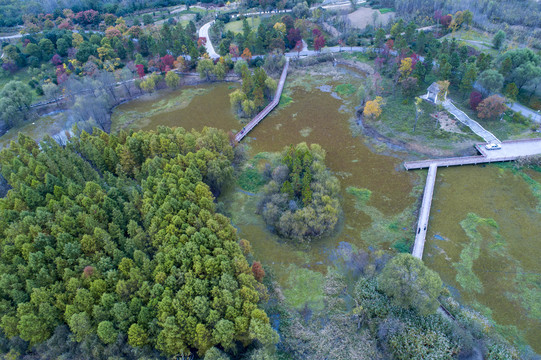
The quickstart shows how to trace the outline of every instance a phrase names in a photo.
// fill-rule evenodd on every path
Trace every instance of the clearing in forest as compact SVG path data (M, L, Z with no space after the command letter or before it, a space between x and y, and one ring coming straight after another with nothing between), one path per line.
M376 26L383 25L387 24L390 19L394 18L395 12L387 12L383 14L378 10L374 10L373 8L362 7L357 10L347 15L348 19L351 21L351 25L356 28L360 29L364 29L368 25L374 25L374 13L378 14L377 15L375 20Z

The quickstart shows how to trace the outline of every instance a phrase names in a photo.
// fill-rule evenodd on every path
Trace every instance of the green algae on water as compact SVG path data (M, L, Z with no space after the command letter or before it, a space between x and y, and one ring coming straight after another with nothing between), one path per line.
M293 98L291 96L287 96L289 95L283 93L280 98L280 100L278 106L280 108L284 108L291 104L293 102Z
M351 84L347 83L345 84L340 84L335 87L335 90L339 95L344 96L350 96L356 93L357 91L357 89Z
M509 292L505 293L508 298L517 302L525 309L528 317L535 320L541 320L541 275L536 273L526 273L521 267L517 266L517 274L514 281L517 292L515 293Z
M296 309L301 310L307 306L313 310L324 310L324 298L323 289L324 277L322 273L299 267L293 264L290 264L286 271L289 275L286 281L284 292L284 295L288 304Z
M371 243L379 243L386 242L391 243L396 250L400 252L409 252L413 239L413 235L411 229L411 225L414 221L413 214L413 205L407 208L399 214L387 216L375 207L368 204L372 196L372 190L350 186L345 189L347 193L354 196L355 200L355 209L364 213L370 217L372 223L370 228L361 230L361 235L362 239Z
M299 132L302 137L308 137L313 130L313 129L309 127L304 127L306 128L301 129Z
M372 192L368 189L361 188L357 188L352 186L350 186L346 188L346 192L354 196L356 200L356 208L360 209L369 201L372 194Z
M486 218L482 218L473 213L469 213L466 218L459 223L470 240L470 242L464 246L464 248L460 254L460 261L452 264L457 271L456 280L465 291L479 293L483 292L483 284L473 271L473 262L479 258L481 246L483 241L483 237L477 227L485 226L489 231L495 241L489 243L489 247L493 252L502 249L504 245L498 232L499 227L497 223L494 219Z

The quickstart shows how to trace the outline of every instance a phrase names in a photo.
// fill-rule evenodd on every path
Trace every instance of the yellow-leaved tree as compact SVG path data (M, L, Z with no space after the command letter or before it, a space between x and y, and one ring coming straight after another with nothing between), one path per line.
M448 80L441 80L443 81L438 81L437 83L439 87L438 100L441 101L445 100L446 98L446 96L450 83Z
M412 58L408 57L402 60L399 68L400 74L400 79L402 80L408 78L412 72L413 69Z
M283 35L286 33L286 26L285 24L281 22L277 22L273 27L275 30L279 32Z
M368 101L366 103L364 109L364 116L372 120L376 119L381 115L382 111L381 106L383 102L383 98L379 96L377 96L374 100Z

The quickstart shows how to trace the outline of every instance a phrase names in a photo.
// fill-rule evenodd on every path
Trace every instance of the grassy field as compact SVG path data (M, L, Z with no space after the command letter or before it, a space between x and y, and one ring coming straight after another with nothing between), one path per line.
M511 117L513 111L509 111L504 114L502 121L498 120L487 120L478 118L476 112L471 109L466 105L458 103L454 103L471 118L476 121L486 129L491 132L500 140L505 140L517 138L522 138L532 134L531 130L531 126L514 122Z
M16 141L20 132L38 141L42 140L46 134L54 134L61 131L65 126L68 120L65 112L52 115L40 117L36 119L26 121L11 129L0 137L0 149L1 149L9 145L11 141Z
M347 15L347 17L350 21L352 26L359 29L364 29L368 25L373 25L374 22L373 13L377 14L376 24L386 25L388 21L394 17L394 12L390 11L392 9L380 9L379 11L371 8L366 7L362 7L357 10Z
M461 29L455 32L446 35L441 39L446 38L450 39L454 38L458 40L459 42L463 42L467 45L472 47L480 51L486 52L495 57L499 54L499 51L493 48L492 42L493 34L472 28L467 30ZM511 44L512 46L517 45L515 44Z
M412 100L404 104L404 98L400 95L384 97L385 103L382 107L382 113L378 121L388 127L387 136L395 136L399 133L406 139L412 137L421 137L427 140L444 143L448 141L452 143L467 140L476 140L476 136L467 128L462 126L458 122L458 127L465 134L453 133L442 130L436 121L431 115L439 111L434 105L422 101L421 106L422 112L419 116L415 132L413 129L415 122L415 106Z
M236 20L238 21L233 21L226 24L225 27L225 31L231 31L236 34L237 33L241 33L243 29L243 21L241 20ZM250 25L251 29L255 31L258 27L261 22L261 21L260 17L252 17L247 19L249 25Z

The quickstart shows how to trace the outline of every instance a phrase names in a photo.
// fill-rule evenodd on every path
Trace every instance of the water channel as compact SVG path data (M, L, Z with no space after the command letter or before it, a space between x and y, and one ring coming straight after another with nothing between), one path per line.
M328 79L330 86L319 87L314 84L301 87L286 84L286 92L294 100L289 105L278 108L251 132L248 140L249 154L265 160L266 154L282 150L287 145L303 142L320 144L327 152L327 164L341 182L344 215L336 235L316 241L306 248L287 243L270 233L259 216L255 214L258 197L234 187L224 192L220 198L238 230L239 236L251 242L255 258L273 270L283 286L293 286L288 280L291 266L324 272L329 264L329 251L344 241L362 249L379 250L399 249L404 239L413 239L416 205L427 171L407 172L400 168L406 153L373 145L361 135L356 137L352 135L355 99L353 95L339 96L333 91L343 78ZM467 304L503 325L516 326L536 352L541 353L541 270L539 238L541 227L541 200L532 196L532 181L541 181L541 173L517 173L511 169L492 166L472 166L444 169L438 172L425 255L427 265L437 271L452 291ZM112 132L124 127L149 130L161 125L200 129L210 126L227 130L239 130L242 126L230 111L229 96L236 84L221 83L185 88L148 99L140 99L119 106L114 111ZM347 190L348 186L371 190L369 203L359 204Z

